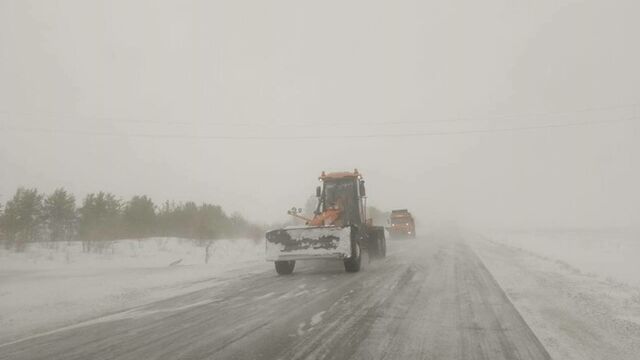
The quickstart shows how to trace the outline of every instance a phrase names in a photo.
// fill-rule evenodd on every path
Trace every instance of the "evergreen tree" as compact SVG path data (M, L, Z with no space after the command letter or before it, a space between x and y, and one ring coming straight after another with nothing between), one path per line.
M112 240L117 238L121 233L121 203L114 195L109 193L100 192L96 194L93 193L86 196L83 202L83 206L79 210L80 215L79 224L79 234L83 242L83 249L86 251L92 251L95 246L96 241Z
M43 196L38 193L37 189L31 189L19 188L11 200L6 203L4 213L1 220L1 226L8 242L8 247L13 246L18 251L22 251L25 249L27 242L38 241L42 230L43 220Z
M135 196L123 206L113 194L102 192L90 194L83 199L82 206L76 210L75 197L62 188L57 189L45 199L37 190L20 188L9 202L0 208L0 241L4 241L6 247L23 250L28 242L49 239L53 241L70 240L77 234L83 242L83 250L88 251L100 250L110 244L106 241L124 237L143 238L156 235L171 236L194 239L205 245L211 245L214 239L247 237L258 240L263 237L265 227L248 222L241 214L237 213L228 216L220 206L206 203L199 206L192 202L178 204L167 201L156 211L156 206L148 196Z
M74 235L77 218L75 197L62 188L55 190L52 194L45 199L44 206L44 214L50 239L56 241L70 240Z
M160 208L157 215L157 220L156 233L161 236L179 236L177 231L178 223L175 216L176 208L175 202L165 201Z
M216 239L229 235L231 228L229 219L220 206L205 203L200 206L196 218L195 239Z
M151 199L146 196L134 196L128 203L123 212L123 219L127 237L142 238L153 235L155 231L156 219L155 205Z
M199 228L203 227L199 223L200 221L198 211L198 206L193 202L188 202L178 208L176 216L177 216L178 226L177 230L180 237L184 237L194 239L198 238Z

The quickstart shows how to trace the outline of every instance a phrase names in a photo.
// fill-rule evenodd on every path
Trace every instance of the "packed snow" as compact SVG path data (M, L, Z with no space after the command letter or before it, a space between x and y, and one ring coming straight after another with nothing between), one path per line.
M4 249L0 250L0 344L138 305L221 283L238 271L245 273L264 270L269 264L264 261L264 243L251 240L218 240L210 242L208 263L205 264L207 242L173 238L152 238L140 240L120 240L111 242L98 253L83 253L81 242L42 243L31 244L25 252L18 253Z
M531 328L554 359L636 359L640 349L640 276L637 260L640 256L640 246L635 232L565 232L525 232L493 233L488 236L480 236L470 243Z
M312 317L310 322L311 326L314 326L318 324L322 321L322 318L323 314L327 311L322 311L316 314Z

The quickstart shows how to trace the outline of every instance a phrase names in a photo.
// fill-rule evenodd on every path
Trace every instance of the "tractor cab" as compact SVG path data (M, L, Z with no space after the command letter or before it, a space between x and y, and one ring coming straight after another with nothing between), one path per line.
M316 189L316 195L318 198L318 204L314 213L314 216L308 224L317 226L322 225L336 225L340 226L361 224L366 221L366 203L364 181L356 169L354 172L324 173L319 177L323 184Z

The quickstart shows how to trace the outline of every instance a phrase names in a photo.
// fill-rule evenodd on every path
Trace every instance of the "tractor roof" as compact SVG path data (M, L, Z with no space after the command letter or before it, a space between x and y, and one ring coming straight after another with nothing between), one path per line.
M350 178L361 178L361 174L355 168L353 172L337 172L325 173L324 170L319 178L319 179L324 181L329 180L347 179Z

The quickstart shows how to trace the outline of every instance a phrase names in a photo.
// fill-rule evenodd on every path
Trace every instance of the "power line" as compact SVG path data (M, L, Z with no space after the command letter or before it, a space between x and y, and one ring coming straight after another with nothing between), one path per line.
M611 110L626 109L636 109L640 112L640 103L633 104L602 106L570 110L532 113L516 115L510 114L497 115L480 117L452 117L443 119L417 120L377 121L369 121L351 122L345 121L317 122L298 122L280 123L276 122L268 123L220 121L214 122L171 121L140 119L130 119L119 117L79 117L75 119L96 120L102 122L110 122L140 124L157 124L162 125L220 127L258 127L262 128L269 127L309 128L334 127L363 126L411 125L422 125L438 123L469 122L475 122L497 120L503 120L546 117L558 115L578 114ZM0 111L5 117L12 114L7 111ZM29 116L36 117L40 115L33 113L28 113ZM68 116L63 116L52 114L54 117L63 118Z
M217 135L196 135L162 134L136 133L129 134L125 133L52 129L32 128L4 128L5 131L70 135L83 135L113 137L130 137L160 139L181 139L204 140L302 140L331 139L363 139L386 138L402 138L455 135L515 132L534 130L577 127L600 124L606 124L617 123L640 120L640 117L631 117L611 120L601 120L585 121L557 124L533 125L527 126L509 127L486 129L475 129L448 131L416 132L406 133L376 134L316 135L288 136L239 136Z

